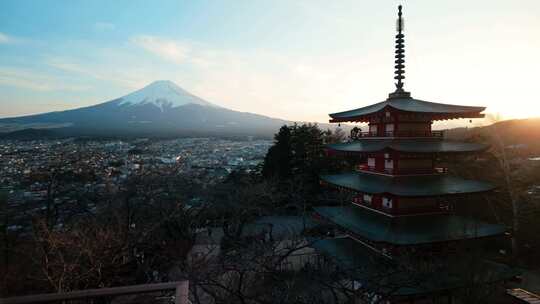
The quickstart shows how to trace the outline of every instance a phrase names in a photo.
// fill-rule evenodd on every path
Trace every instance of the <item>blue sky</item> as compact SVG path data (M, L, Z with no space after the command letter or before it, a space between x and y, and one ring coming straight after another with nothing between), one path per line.
M234 109L294 120L327 121L327 113L363 106L383 100L393 89L393 38L397 1L248 0L242 1L162 1L78 0L68 1L2 0L0 4L0 117L20 115L73 108L103 102L126 94L157 79L169 79L188 90L214 103ZM414 97L431 101L488 106L488 112L501 114L506 118L540 116L540 101L537 81L540 64L540 0L506 1L441 1L413 0L403 1L406 24L406 87Z

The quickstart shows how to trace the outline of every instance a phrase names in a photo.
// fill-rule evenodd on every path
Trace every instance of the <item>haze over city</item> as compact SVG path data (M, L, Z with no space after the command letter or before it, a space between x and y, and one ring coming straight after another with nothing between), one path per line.
M1 1L0 14L0 118L76 108L100 103L129 93L159 79L171 80L186 90L215 104L235 110L255 113L293 121L328 122L327 113L359 107L384 100L393 89L393 38L396 1L267 1L6 1ZM430 101L487 106L487 113L497 113L505 119L539 116L537 74L540 64L537 58L540 48L540 1L422 1L407 1L405 24L407 56L405 87L416 98Z

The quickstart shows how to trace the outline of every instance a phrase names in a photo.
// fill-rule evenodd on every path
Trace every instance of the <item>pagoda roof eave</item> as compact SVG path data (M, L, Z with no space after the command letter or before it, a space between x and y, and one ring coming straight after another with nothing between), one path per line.
M365 153L378 152L386 150L391 150L400 152L419 153L462 153L481 152L487 150L490 146L485 144L449 141L431 138L413 138L375 139L362 139L346 143L330 144L326 146L329 149L337 152L350 153Z
M481 118L485 116L481 113L486 107L457 105L430 102L411 98L391 98L384 101L364 107L346 111L329 114L331 118L329 122L368 122L370 117L374 114L381 112L389 108L404 112L413 113L426 114L432 116L432 120L439 120L465 118Z
M495 236L504 234L506 231L505 227L501 225L485 223L474 219L460 216L443 214L437 215L392 218L360 208L352 206L348 207L328 207L314 207L315 212L344 229L361 237L379 243L385 243L403 246L424 244L472 239Z
M467 194L487 192L495 189L494 186L486 182L472 180L468 180L443 174L404 176L390 176L378 174L359 172L352 172L348 173L325 175L320 176L322 181L335 186L344 188L363 193L378 194L390 194L405 197L425 197L449 195Z

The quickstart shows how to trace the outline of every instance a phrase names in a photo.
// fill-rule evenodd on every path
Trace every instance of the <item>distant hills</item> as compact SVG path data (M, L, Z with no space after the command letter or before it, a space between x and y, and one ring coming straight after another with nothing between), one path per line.
M62 136L210 136L230 136L239 135L270 136L277 132L280 126L292 122L256 114L231 110L211 103L188 92L172 82L167 80L154 82L139 90L122 97L92 106L63 111L11 118L0 119L0 131L4 130L3 137L31 137L32 135L49 137Z
M18 117L0 119L0 138L19 139L52 138L75 136L106 137L122 137L126 136L139 137L214 136L248 136L271 137L282 125L295 123L294 122L246 112L239 112L216 105L192 94L170 81L164 80L154 82L141 89L119 98L92 106L63 111ZM489 126L470 128L457 128L446 131L448 138L461 139L476 136L489 136L497 132L506 144L526 143L540 146L540 118L502 121ZM320 124L321 128L336 128L336 124ZM343 125L344 131L348 132L350 127Z
M525 144L534 149L540 149L540 118L531 118L527 119L516 119L497 122L491 125L481 127L469 128L457 128L446 131L446 136L451 139L461 140L469 138L480 137L492 140L498 137L505 146Z

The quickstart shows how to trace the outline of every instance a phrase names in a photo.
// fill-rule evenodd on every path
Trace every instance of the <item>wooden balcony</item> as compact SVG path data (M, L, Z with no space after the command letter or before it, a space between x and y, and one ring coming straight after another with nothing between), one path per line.
M352 204L356 206L376 212L384 215L390 217L395 217L412 216L432 214L448 214L452 212L453 208L450 204L440 204L436 206L423 206L413 207L391 208L386 208L363 202L353 201Z
M359 132L355 134L356 135L351 134L352 139L366 138L375 137L423 137L444 138L444 131L388 131L384 132L372 131L368 131L366 132Z
M426 168L428 169L418 168L405 169L401 168L389 168L377 169L376 167L370 166L366 164L360 164L357 168L358 171L363 172L369 172L385 174L394 175L418 175L441 174L445 174L448 172L448 168L444 167Z
M173 299L175 304L188 304L189 282L187 281L179 281L177 282L158 283L152 284L134 285L128 286L107 288L91 289L61 293L42 294L16 297L0 299L0 304L15 304L60 302L63 303L75 300L88 300L107 297L108 298L118 296L137 294L162 292L165 291L174 291Z

